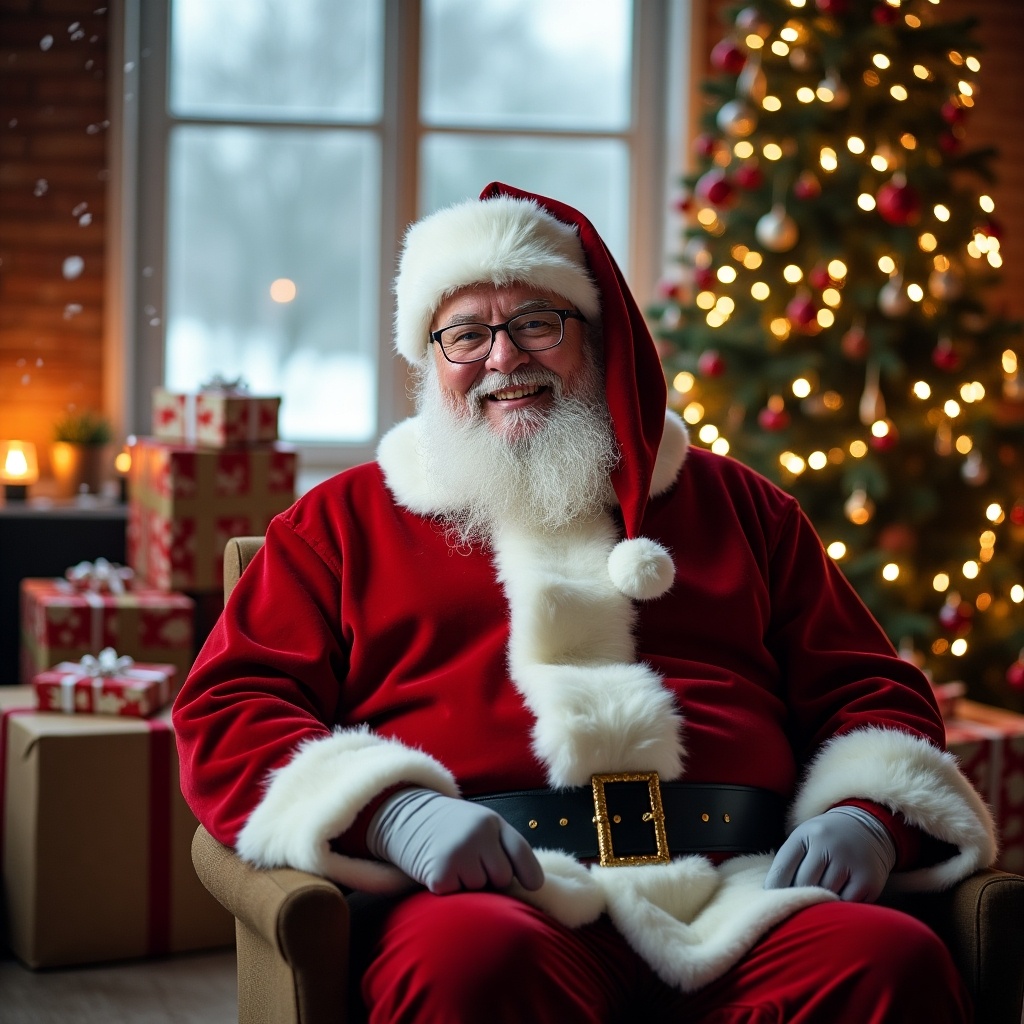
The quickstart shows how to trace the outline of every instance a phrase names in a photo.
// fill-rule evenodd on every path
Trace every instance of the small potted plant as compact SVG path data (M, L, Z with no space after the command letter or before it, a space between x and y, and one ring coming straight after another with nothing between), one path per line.
M54 442L51 447L51 465L62 496L72 497L82 493L99 494L104 476L104 454L113 434L108 419L93 411L70 409L54 426Z

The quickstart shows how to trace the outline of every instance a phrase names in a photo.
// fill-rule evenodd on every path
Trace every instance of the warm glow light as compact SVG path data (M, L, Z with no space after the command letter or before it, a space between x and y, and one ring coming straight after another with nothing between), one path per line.
M889 165L888 159L883 155L877 153L872 156L870 162L873 169L880 172L887 170Z
M735 302L731 296L723 296L718 299L715 308L719 314L725 317L730 316L735 309Z
M987 530L980 535L979 542L980 547L985 548L991 548L995 546L996 536L994 532L995 531Z
M707 291L701 291L695 298L695 304L700 308L706 310L714 308L716 297L713 292Z
M716 275L719 281L726 284L734 282L737 276L737 272L734 267L726 265L719 268Z
M884 420L877 420L872 423L870 430L873 436L877 438L882 438L888 435L890 431L890 426L888 422Z
M965 63L969 70L976 73L980 71L981 67L980 62L976 57L971 56L966 59Z
M1007 349L1003 351L1001 358L1001 363L1004 373L1011 375L1016 374L1018 366L1018 361L1016 353L1012 350Z
M772 95L766 95L762 101L762 107L766 110L773 112L780 110L782 106L781 100L777 97Z
M861 193L857 198L857 204L859 208L865 211L870 211L875 209L876 201L874 197L869 193Z
M752 251L748 251L744 256L742 260L744 266L748 269L756 269L761 266L763 259L762 255L760 253Z
M838 161L836 151L829 147L823 147L820 152L819 158L819 162L822 168L827 171L833 171L837 169L838 165Z
M788 320L784 318L774 318L770 324L770 329L774 337L780 340L785 340L790 336L791 326Z
M950 653L957 657L960 657L967 653L968 646L967 641L962 638L956 638L950 645Z
M826 329L832 326L835 321L835 315L830 309L822 308L817 311L816 320L821 328Z
M838 560L845 556L847 549L845 544L840 541L834 541L828 545L827 552L833 559Z
M1024 602L1024 585L1016 584L1011 587L1010 596L1011 601L1018 604Z
M806 398L811 392L812 388L810 382L805 378L797 378L792 385L792 390L794 395L799 398Z
M801 268L794 264L788 264L783 271L783 276L786 281L792 284L800 281L803 276L803 272Z
M722 313L716 308L709 312L706 316L706 322L713 328L717 328L723 325L727 321L727 316Z
M272 282L269 289L272 300L279 303L287 303L293 301L297 293L297 289L295 283L291 280L287 278L279 278Z
M754 152L754 145L748 140L740 140L733 146L733 152L739 159L744 160L752 156Z
M882 575L884 579L890 582L895 581L898 577L900 572L899 567L896 563L887 563L882 570Z
M913 68L913 72L916 77L923 80L928 80L930 77L930 73L927 68L919 64L915 64Z
M917 140L915 136L909 132L905 132L900 137L900 142L903 147L908 150L914 150L917 146Z
M682 415L684 421L691 425L695 425L703 419L705 411L703 406L697 402L690 402L684 409Z
M821 470L828 464L828 456L822 451L814 451L809 455L807 460L809 467L813 470Z
M936 236L929 232L924 232L919 236L918 243L922 251L927 252L931 252L935 250L938 244Z
M949 210L944 204L936 204L933 209L934 214L937 219L943 222L947 222L950 218L951 215Z
M850 151L855 154L860 154L865 153L866 145L863 139L857 136L850 136L847 141L847 146Z
M35 444L31 442L18 440L0 441L0 481L6 485L25 486L35 483L38 479L38 467Z
M770 47L773 54L777 56L783 57L788 55L790 51L790 47L787 43L780 39L773 42Z
M940 593L945 592L948 588L950 584L950 579L947 573L939 573L934 576L932 583L934 590Z
M900 102L905 101L908 97L908 92L904 86L898 84L892 86L890 89L890 94L896 101Z
M896 269L896 264L894 260L891 256L886 255L879 258L877 265L880 271L890 276Z
M861 440L854 440L849 447L849 451L852 457L857 458L862 458L867 454L868 448L867 444Z
M706 228L710 230L716 225L718 220L717 215L711 208L705 207L698 211L697 216L697 220Z
M698 433L699 440L706 444L710 444L719 437L719 430L712 424L705 424L700 429Z
M922 400L928 399L931 395L931 387L926 381L917 381L913 386L912 390L915 396Z
M916 283L912 283L907 286L906 292L909 298L914 302L920 302L924 296L924 292L921 286Z
M750 33L744 38L744 43L748 49L755 50L762 48L764 45L764 41L762 37L756 33Z
M814 90L806 86L798 88L796 95L799 102L807 104L813 102L816 96L815 90ZM820 94L822 90L819 88L818 93ZM825 99L825 97L820 98Z
M778 161L783 155L782 147L775 143L768 143L763 148L762 152L765 158L771 161Z
M114 463L116 471L121 474L126 474L130 471L132 460L131 453L127 451L121 451L115 457Z
M830 261L827 268L830 276L833 280L840 281L847 275L847 266L840 259L835 259Z
M828 306L837 307L841 304L841 294L836 288L826 288L822 293L822 299Z
M982 195L978 198L979 205L984 212L989 213L993 213L995 208L994 202L990 196L986 195Z
M758 281L752 285L750 291L753 298L759 301L763 301L769 297L770 291L768 284L762 281Z
M684 371L676 374L673 380L673 388L681 394L686 394L694 387L695 381L694 374Z
M962 455L966 455L969 454L973 447L973 440L967 435L961 435L956 438L955 447L958 453Z
M979 562L972 560L967 560L962 567L962 572L965 577L969 579L976 579L980 570Z
M711 451L722 456L727 455L731 447L725 438L720 436L711 445Z
M954 418L960 414L961 408L959 404L951 398L944 403L943 409L947 416Z
M985 515L988 520L998 525L1003 522L1005 515L1001 506L997 503L991 503L986 509Z
M882 70L887 69L890 65L890 59L885 54L877 53L872 56L872 62L874 66Z
M786 451L779 456L779 461L784 468L793 475L797 476L803 473L806 467L805 461L794 453Z

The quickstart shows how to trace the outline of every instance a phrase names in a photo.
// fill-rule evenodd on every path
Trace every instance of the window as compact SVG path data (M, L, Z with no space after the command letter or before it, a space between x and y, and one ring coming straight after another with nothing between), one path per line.
M415 217L479 192L492 179L553 196L582 209L600 230L644 301L661 266L667 184L680 168L670 143L682 135L679 112L667 103L673 59L685 51L681 0L197 0L125 0L125 143L137 124L137 160L125 159L138 183L128 221L136 229L122 259L128 316L126 368L133 367L129 422L147 431L152 387L160 383L190 391L215 375L243 379L254 393L282 394L281 436L302 446L302 465L333 470L371 456L380 433L408 411L403 370L390 353L391 284L403 229Z

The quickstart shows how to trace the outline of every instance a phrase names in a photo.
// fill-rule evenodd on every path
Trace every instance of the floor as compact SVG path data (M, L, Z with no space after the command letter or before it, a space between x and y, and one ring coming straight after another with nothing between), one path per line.
M183 1024L233 1024L237 1019L237 994L234 950L221 950L107 965L31 971L13 959L0 959L0 1024Z

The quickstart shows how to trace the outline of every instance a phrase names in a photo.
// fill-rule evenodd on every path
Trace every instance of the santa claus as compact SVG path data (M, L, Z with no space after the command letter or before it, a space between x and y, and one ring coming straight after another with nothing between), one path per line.
M372 1021L633 1021L966 1022L971 1010L945 948L917 920L873 903L884 889L940 889L995 860L991 816L944 748L943 726L926 679L896 653L823 548L793 499L739 463L689 446L684 424L665 409L665 383L653 342L619 269L590 222L566 205L495 183L481 197L429 215L408 230L396 284L395 347L415 368L417 413L384 436L375 462L338 473L274 520L175 702L184 795L209 831L255 865L300 867L382 899L355 939L362 993Z

